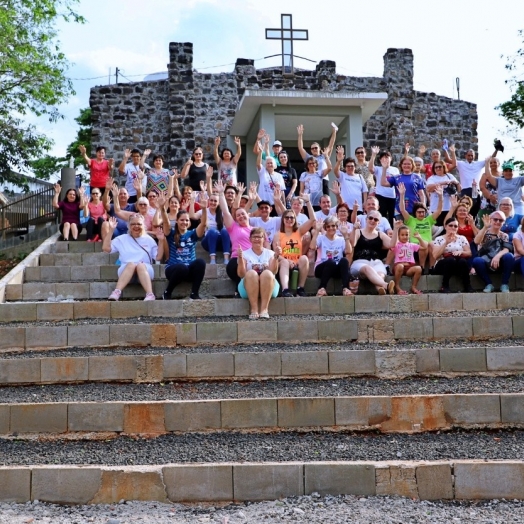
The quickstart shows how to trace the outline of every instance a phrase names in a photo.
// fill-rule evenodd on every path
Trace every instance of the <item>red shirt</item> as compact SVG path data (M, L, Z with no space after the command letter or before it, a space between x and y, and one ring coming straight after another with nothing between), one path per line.
M90 174L91 172L90 185L92 187L96 187L101 188L105 187L106 183L109 178L109 164L108 160L103 160L102 162L92 159L90 165Z

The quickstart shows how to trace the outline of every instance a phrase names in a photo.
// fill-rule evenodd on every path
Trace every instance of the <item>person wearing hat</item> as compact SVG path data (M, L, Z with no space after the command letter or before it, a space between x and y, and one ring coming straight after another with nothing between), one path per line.
M259 216L254 216L249 219L250 226L262 228L265 230L268 242L271 244L276 232L280 229L281 219L279 216L271 217L270 214L272 210L272 206L267 200L260 200L257 204Z
M494 177L489 170L485 170L485 178L491 185L497 189L497 195L499 203L504 198L511 198L514 208L515 214L520 215L524 215L524 202L522 201L524 181L524 177L513 177L514 168L514 164L508 161L503 163L502 168L502 177ZM488 166L488 159L486 159L486 163Z
M264 129L260 129L257 135L257 139L253 148L254 155L258 155L258 148L262 149L262 159L264 162L268 156L274 159L276 163L276 167L280 167L280 163L278 158L279 154L282 149L282 143L278 140L274 140L272 147L272 152L269 152L270 137Z
M505 212L498 210L488 215L483 216L484 227L479 231L475 237L475 242L478 247L478 255L473 260L472 264L478 276L483 280L486 285L483 291L488 294L495 290L490 276L490 272L502 272L502 282L500 290L503 294L509 292L509 280L515 263L513 253L513 245L509 242L509 238L507 234L501 231L501 229L506 219Z

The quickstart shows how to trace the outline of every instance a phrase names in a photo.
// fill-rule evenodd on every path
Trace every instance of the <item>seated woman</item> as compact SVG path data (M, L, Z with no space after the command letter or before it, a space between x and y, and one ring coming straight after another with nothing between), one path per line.
M121 264L118 269L118 279L115 290L109 295L109 300L119 301L124 288L131 282L139 281L146 293L144 300L149 301L156 300L152 290L152 281L154 277L153 260L163 260L163 242L159 242L159 247L155 242L145 231L143 215L134 213L129 216L129 232L119 236L112 240L112 234L117 226L117 218L111 217L108 222L111 233L104 237L102 248L105 253L119 253L119 259ZM163 233L159 232L160 237L163 237Z
M445 220L445 233L434 240L432 251L437 263L431 273L443 276L442 285L439 291L442 293L450 293L450 278L454 275L460 278L466 292L472 291L470 283L469 269L470 265L471 251L470 245L465 236L458 234L458 220L454 217L450 217Z
M514 249L514 253L515 261L514 268L515 272L524 275L524 217L521 221L521 226L519 230L513 235L513 239L512 241Z
M505 197L500 200L498 208L501 211L505 213L506 219L501 228L501 231L507 234L511 242L514 235L518 230L520 226L523 215L515 213L513 202L510 197Z
M237 270L240 281L238 285L238 291L241 297L249 299L250 309L249 318L253 320L260 318L269 318L268 310L270 299L277 297L280 287L275 275L278 269L278 260L282 250L277 246L274 251L263 247L266 236L264 228L256 227L251 229L249 238L252 247L244 251L239 244L238 249L238 265Z
M317 249L317 253L314 276L320 280L317 296L327 296L326 286L331 278L340 278L342 281L342 292L343 296L348 296L352 295L349 283L350 278L349 269L349 261L346 257L352 253L352 248L349 233L349 229L347 224L339 224L338 219L334 216L330 216L324 220L317 220L313 233L310 249ZM342 236L336 234L338 228ZM320 233L324 230L325 234Z
M309 231L315 222L314 218L308 220L299 227L297 223L297 219L293 210L287 210L282 214L280 229L275 235L273 241L273 250L280 246L282 253L279 262L279 277L282 288L282 297L294 297L289 288L290 271L298 270L298 279L297 296L305 296L304 286L308 275L309 267L309 261L307 256L302 251L303 235ZM309 195L305 195L304 198L309 199Z
M482 219L484 223L484 227L479 231L475 238L475 242L478 247L478 256L473 259L473 265L478 276L483 280L486 285L483 291L487 294L495 290L490 276L490 272L502 272L502 283L500 289L501 292L505 293L509 292L509 281L514 265L513 246L507 234L501 231L501 229L506 218L503 212L498 210L488 215L484 215Z
M204 260L196 258L196 243L204 236L207 218L207 201L205 195L201 196L201 206L202 212L200 224L194 229L189 229L190 225L189 213L183 209L178 212L175 227L171 227L165 206L165 197L160 194L158 201L162 219L163 229L169 250L169 257L166 264L165 273L168 283L163 295L164 300L171 299L174 288L184 281L193 283L189 299L195 300L200 299L199 290L205 274L206 264Z
M84 189L81 187L79 193L75 188L68 189L63 200L59 203L58 200L61 190L61 186L57 183L54 187L55 191L53 198L53 207L62 211L62 217L59 229L62 235L63 240L68 241L71 234L72 240L77 240L82 230L82 226L80 222L80 210L83 209L85 218L89 215L88 204L88 200L84 195Z
M91 199L88 205L89 213L89 218L86 224L87 241L92 242L101 241L101 230L103 222L107 220L107 216L104 205L100 198L102 194L98 188L93 188L91 192Z
M385 280L387 270L381 258L381 251L392 247L391 240L388 235L378 230L376 225L381 221L381 216L378 211L372 210L367 214L364 226L361 230L360 221L355 222L355 228L351 233L351 241L353 248L353 262L351 266L351 275L360 279L367 279L374 285L379 295L394 294L395 288L395 284L393 280L388 283Z
M471 255L472 258L467 259L471 269L473 259L477 254L477 246L474 240L478 232L474 217L470 213L470 209L468 206L468 196L461 197L457 202L457 197L453 196L451 198L451 208L446 216L446 220L451 217L455 217L459 225L457 234L465 237L468 241L470 245ZM472 274L474 274L474 270L472 270Z

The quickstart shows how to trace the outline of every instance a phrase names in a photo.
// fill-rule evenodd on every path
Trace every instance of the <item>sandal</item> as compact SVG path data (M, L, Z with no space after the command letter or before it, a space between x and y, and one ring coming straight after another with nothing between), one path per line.
M327 296L327 292L326 292L325 288L319 288L317 292L316 296L319 297Z
M413 289L412 287L411 291L413 294L418 295L422 295L423 293L422 291L418 289Z
M407 293L406 291L401 289L401 291L400 289L397 293L397 295L408 295L408 291Z
M343 288L342 293L343 296L352 296L353 294L350 289L346 288Z
M385 295L386 293L386 289L382 287L377 287L378 294L381 295Z
M260 313L259 318L269 319L270 317L268 311L265 311Z
M250 313L249 316L249 320L255 320L259 319L259 313Z
M390 295L394 294L395 290L395 282L392 280L388 283L387 288L387 293Z

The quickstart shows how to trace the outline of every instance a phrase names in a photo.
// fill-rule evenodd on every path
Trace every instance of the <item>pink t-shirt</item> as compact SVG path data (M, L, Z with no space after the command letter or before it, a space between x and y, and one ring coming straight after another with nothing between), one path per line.
M420 247L419 245L414 243L409 242L403 243L398 241L392 249L395 255L394 263L404 263L415 264L414 253L419 251Z
M95 221L99 218L101 217L105 219L107 219L107 217L103 203L101 202L98 204L94 204L93 202L89 202L88 206L89 210L89 216L95 220Z
M250 239L251 226L244 226L246 227L239 226L237 222L233 222L231 227L226 228L230 236L232 250L231 257L236 259L237 255L237 250L239 243L244 252L252 247Z

